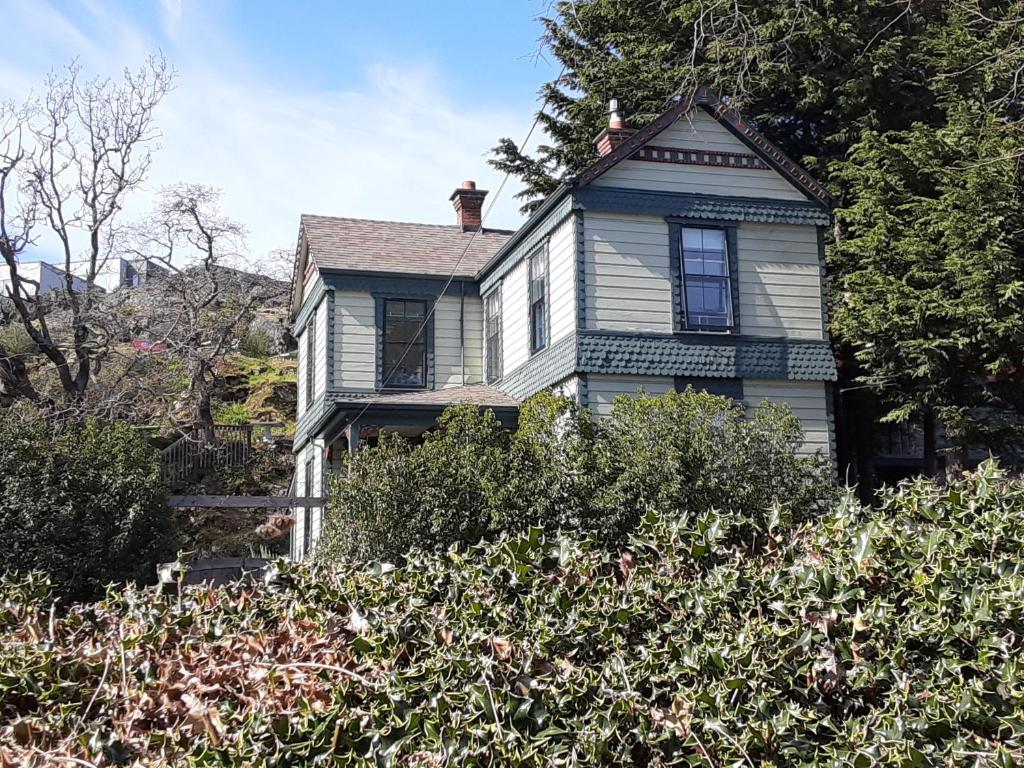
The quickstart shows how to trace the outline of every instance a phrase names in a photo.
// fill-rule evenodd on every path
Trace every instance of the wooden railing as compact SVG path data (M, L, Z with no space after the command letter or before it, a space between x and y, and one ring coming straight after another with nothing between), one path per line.
M163 481L173 486L196 481L212 470L245 465L251 458L255 441L261 439L270 440L273 423L256 423L243 425L197 425L190 428L175 442L161 452L161 472Z

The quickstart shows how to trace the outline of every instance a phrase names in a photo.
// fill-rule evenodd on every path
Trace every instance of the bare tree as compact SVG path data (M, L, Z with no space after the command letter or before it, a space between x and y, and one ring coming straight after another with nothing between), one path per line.
M8 300L39 353L51 364L60 382L60 404L64 407L76 407L83 400L92 378L109 354L112 336L97 279L117 250L123 234L118 218L127 198L143 184L151 165L153 142L159 135L153 120L154 110L173 86L175 75L164 59L151 59L138 72L125 71L122 82L99 78L83 81L77 62L47 78L43 95L21 107L10 105L0 108L0 250ZM71 317L57 332L46 319L55 301L18 270L26 251L46 232L58 242L65 286L56 299ZM48 396L33 388L21 361L0 348L0 399L24 397L42 405L57 405ZM77 289L76 275L87 287Z
M258 308L280 297L287 289L285 283L255 273L245 243L244 227L222 214L219 191L201 185L180 184L162 189L153 214L138 232L132 253L161 262L172 274L153 283L152 316L140 317L155 345L183 362L188 374L188 395L195 419L204 426L213 424L212 403L218 381L218 365L245 333Z

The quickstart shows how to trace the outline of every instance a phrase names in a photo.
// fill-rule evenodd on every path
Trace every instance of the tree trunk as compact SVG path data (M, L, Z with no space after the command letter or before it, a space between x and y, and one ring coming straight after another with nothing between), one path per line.
M922 427L923 433L923 465L922 470L924 475L935 478L937 475L937 427L934 413L930 408L924 411Z

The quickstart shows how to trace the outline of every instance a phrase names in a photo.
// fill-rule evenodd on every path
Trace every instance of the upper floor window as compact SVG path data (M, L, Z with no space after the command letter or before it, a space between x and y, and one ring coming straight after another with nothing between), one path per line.
M305 333L306 341L305 348L305 397L306 409L312 404L314 389L315 359L315 318L307 325Z
M731 303L730 269L725 229L720 228L682 227L682 269L686 326L693 329L716 330L729 330L732 325L733 310Z
M422 388L426 386L427 370L426 320L427 306L425 301L394 299L386 299L384 303L382 372L381 381L383 388Z
M503 374L502 361L501 290L500 286L485 297L485 333L486 381L490 383L499 380Z
M536 352L546 347L548 342L548 314L547 310L548 294L547 256L545 248L540 248L531 255L529 261L529 295L530 317L530 338L531 352Z

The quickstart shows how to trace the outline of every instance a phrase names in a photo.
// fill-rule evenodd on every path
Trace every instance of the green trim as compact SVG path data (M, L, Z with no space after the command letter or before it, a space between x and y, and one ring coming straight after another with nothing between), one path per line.
M335 358L335 298L334 291L332 290L327 293L326 341L325 388L325 392L329 392L333 389L335 382L334 376Z
M719 378L675 376L674 387L676 392L683 392L688 386L697 391L704 391L710 394L727 397L737 401L742 401L744 396L743 380L739 378Z
M577 320L576 324L577 330L583 330L586 326L586 262L585 239L585 214L580 210L576 210L574 214L576 261L575 287L577 303Z
M339 270L324 270L322 274L326 285L333 290L366 293L391 293L407 295L423 295L437 297L444 291L445 296L479 296L479 288L477 282L470 278L455 278L450 282L443 277L377 272L373 273Z
M823 332L827 337L829 333L830 318L829 311L829 290L826 258L825 231L824 227L818 225L817 229L817 238L818 256L820 271L819 275L820 283L820 298Z
M309 318L316 310L319 303L327 292L327 287L319 275L317 278L306 297L298 314L292 323L290 330L294 337L301 333Z

